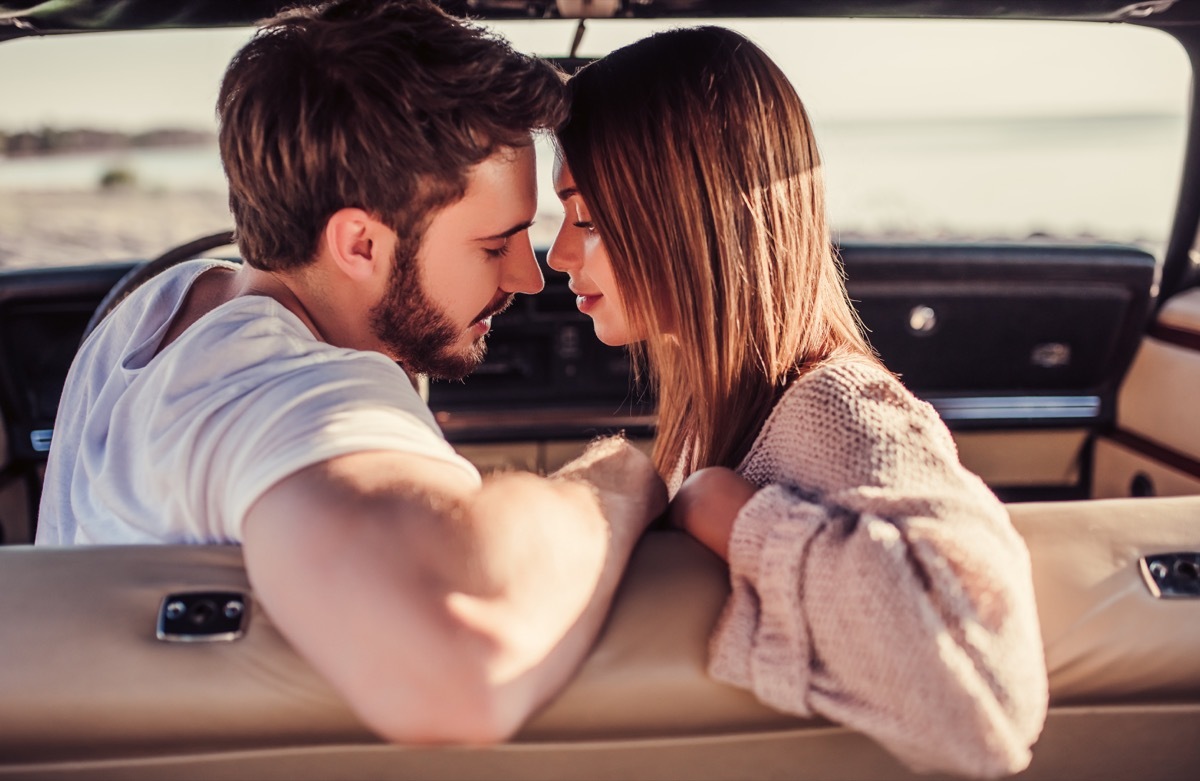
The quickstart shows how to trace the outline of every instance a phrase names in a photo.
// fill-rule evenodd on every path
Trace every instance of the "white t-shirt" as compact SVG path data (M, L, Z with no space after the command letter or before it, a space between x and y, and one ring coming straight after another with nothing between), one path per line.
M156 356L157 348L196 277L223 261L197 260L174 266L136 291L87 338L69 372L59 408L45 479L36 540L37 544L240 543L245 512L270 486L300 469L340 455L375 450L415 453L452 464L479 480L478 471L450 447L405 372L382 354L334 347L315 338L298 318L270 297L238 297L205 314Z

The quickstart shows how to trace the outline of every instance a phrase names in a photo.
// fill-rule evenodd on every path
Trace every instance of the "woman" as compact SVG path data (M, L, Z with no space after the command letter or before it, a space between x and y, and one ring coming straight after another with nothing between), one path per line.
M830 242L819 156L805 110L787 79L762 51L735 32L711 27L665 32L628 46L583 69L568 82L571 116L559 130L555 186L567 214L548 261L569 274L580 310L592 317L598 338L611 345L628 344L648 367L660 408L654 460L674 493L670 519L730 562L733 591L711 641L710 674L751 691L766 704L802 716L819 714L862 730L915 768L994 777L1026 767L1046 714L1047 684L1027 551L995 495L959 464L954 443L938 416L881 366L862 334Z

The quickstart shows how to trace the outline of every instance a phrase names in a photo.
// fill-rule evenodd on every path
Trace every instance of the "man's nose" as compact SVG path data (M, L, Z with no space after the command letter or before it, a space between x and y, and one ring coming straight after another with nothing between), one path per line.
M512 293L536 294L544 288L544 280L528 237L521 241L514 237L514 243L509 254L504 258L501 285L502 290Z

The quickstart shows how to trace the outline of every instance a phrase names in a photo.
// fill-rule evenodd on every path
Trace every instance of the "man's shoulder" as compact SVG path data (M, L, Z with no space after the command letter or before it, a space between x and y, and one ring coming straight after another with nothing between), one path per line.
M213 267L232 265L227 261L197 259L176 265L147 280L131 292L102 320L95 327L82 344L75 360L98 362L103 368L118 363L125 366L147 361L153 354L154 346L165 331L186 298L191 285L198 276Z
M195 324L157 357L154 373L170 379L176 388L226 388L238 394L262 393L276 397L280 392L368 399L385 399L424 406L405 370L380 353L337 347L316 338L297 317L272 299L253 295L230 301Z
M164 316L174 311L186 296L193 283L200 275L213 268L237 268L236 264L226 260L199 258L174 265L146 280L130 292L108 317L113 320L139 321L149 316Z

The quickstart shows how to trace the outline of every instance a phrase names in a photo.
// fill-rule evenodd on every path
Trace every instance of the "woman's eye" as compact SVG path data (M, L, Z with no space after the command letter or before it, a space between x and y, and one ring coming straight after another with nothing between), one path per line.
M582 229L587 231L590 233L596 233L596 228L593 222L587 221L578 221L573 223L574 227Z
M506 238L503 243L495 247L484 247L485 252L489 257L496 258L503 257L508 254L509 248L509 240Z

